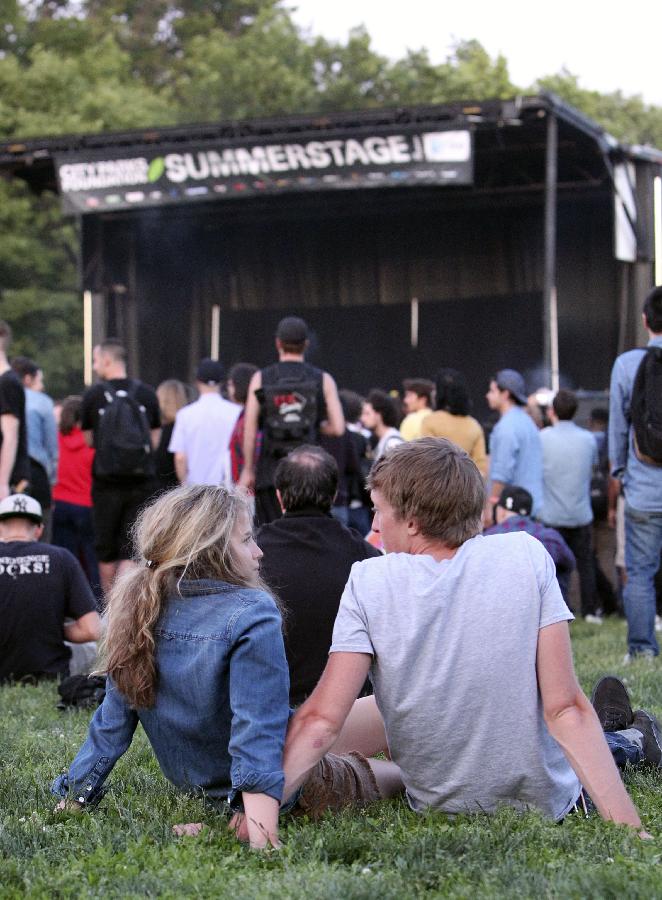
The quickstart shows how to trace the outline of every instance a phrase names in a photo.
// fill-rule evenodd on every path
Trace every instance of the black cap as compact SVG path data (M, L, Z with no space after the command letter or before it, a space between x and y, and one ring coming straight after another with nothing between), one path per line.
M199 364L196 373L196 378L198 382L212 386L219 384L223 380L224 374L224 369L221 363L206 357Z
M277 326L276 337L283 342L289 344L300 344L305 342L308 338L308 329L305 321L299 317L293 316L282 318Z
M503 489L499 498L497 505L511 512L517 513L522 516L529 516L531 513L533 502L531 494L522 487L510 485L506 485Z

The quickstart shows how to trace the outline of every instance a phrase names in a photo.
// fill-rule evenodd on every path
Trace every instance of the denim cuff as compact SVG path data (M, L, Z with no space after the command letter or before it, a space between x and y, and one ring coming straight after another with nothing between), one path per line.
M239 795L243 792L254 793L262 793L275 799L280 803L282 796L285 780L283 770L267 773L259 773L253 770L240 770L232 775L232 789L228 796L228 802L234 811L243 810L243 804Z
M84 806L96 806L106 793L107 789L103 787L103 780L108 772L109 758L101 757L87 777L81 781L75 782L70 781L69 775L64 773L55 778L51 786L51 793L66 799L72 799Z

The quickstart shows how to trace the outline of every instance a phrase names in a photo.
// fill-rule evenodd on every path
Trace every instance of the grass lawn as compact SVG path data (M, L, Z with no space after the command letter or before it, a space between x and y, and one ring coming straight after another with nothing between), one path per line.
M642 842L625 829L602 822L596 814L588 821L573 816L560 827L534 814L519 817L506 809L494 817L448 819L440 814L414 815L403 801L385 803L366 812L330 817L317 826L297 820L283 826L284 850L267 856L249 852L227 834L223 817L178 794L163 780L142 731L111 776L112 788L97 810L79 815L56 815L48 787L51 780L70 761L85 735L90 712L58 713L54 686L0 688L0 897L144 897L300 898L513 897L662 898L662 772L626 772L626 781L654 841ZM620 666L625 647L625 626L610 620L601 627L577 623L572 626L576 665L582 685L588 693L598 676L610 672L624 676L635 705L648 708L662 719L662 665L639 662L625 669ZM175 838L170 830L173 823L201 820L209 826L198 838Z

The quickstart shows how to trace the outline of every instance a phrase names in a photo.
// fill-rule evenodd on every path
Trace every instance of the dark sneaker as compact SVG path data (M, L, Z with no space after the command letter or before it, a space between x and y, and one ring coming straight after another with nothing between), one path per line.
M662 768L662 733L657 719L651 714L642 710L636 710L631 727L641 732L644 737L643 748L645 761L657 767Z
M596 683L591 696L591 702L597 714L603 730L611 732L628 729L633 721L633 713L627 689L621 680L614 676L605 676Z

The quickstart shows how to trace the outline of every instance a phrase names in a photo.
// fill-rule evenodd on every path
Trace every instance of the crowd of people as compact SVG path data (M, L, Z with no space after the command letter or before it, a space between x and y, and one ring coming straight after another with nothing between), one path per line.
M502 804L540 810L558 821L581 808L644 831L616 767L648 763L662 768L662 738L655 716L632 708L626 688L614 675L600 680L589 704L574 677L568 626L571 606L592 627L610 613L625 614L629 630L625 663L656 662L662 513L662 288L648 295L643 314L649 346L620 355L613 368L609 407L593 409L588 429L574 423L579 404L574 392L561 388L543 406L518 371L506 367L485 380L491 421L474 419L466 378L453 368L405 380L401 393L374 388L363 398L306 361L308 326L298 316L281 319L275 337L276 362L262 369L242 361L226 373L218 360L200 360L192 387L170 378L155 389L128 375L125 348L115 338L102 341L92 352L97 382L82 394L55 403L47 396L39 363L10 355L11 327L0 321L0 603L7 626L0 640L0 682L59 679L96 668L107 676L105 698L69 771L53 783L63 809L97 804L115 761L125 752L140 721L167 779L235 811L231 826L254 846L278 845L278 817L284 811L317 817L327 810L372 802L404 792L414 810L490 813ZM104 631L102 658L96 660L96 643Z

